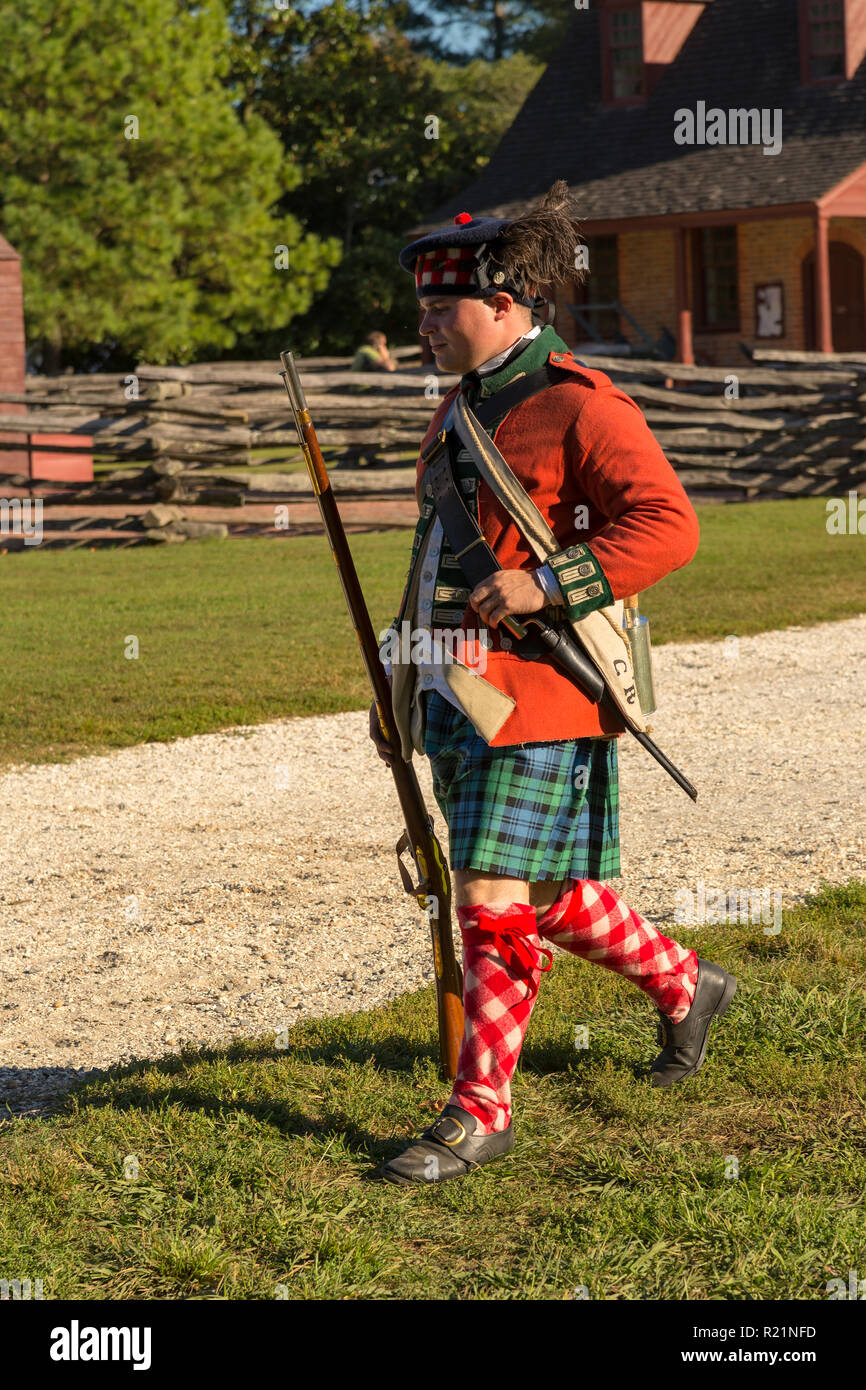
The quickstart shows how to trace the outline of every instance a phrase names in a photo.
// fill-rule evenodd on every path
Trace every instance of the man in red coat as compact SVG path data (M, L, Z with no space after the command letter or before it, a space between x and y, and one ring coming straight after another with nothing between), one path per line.
M429 639L407 653L394 643L382 655L390 657L395 719L405 757L420 752L431 759L436 799L447 821L458 918L463 940L465 1031L453 1092L439 1119L380 1171L395 1183L453 1179L513 1149L510 1085L543 971L551 967L550 942L627 977L651 998L659 1013L663 1050L652 1065L652 1084L668 1086L696 1073L703 1064L711 1019L726 1011L737 984L731 975L665 936L630 908L604 880L619 874L617 740L625 723L592 700L546 657L529 663L512 649L501 619L541 611L551 621L578 620L600 610L619 620L617 600L648 587L692 559L698 544L698 518L637 405L602 373L582 367L550 326L532 325L532 312L545 305L534 290L574 277L574 225L566 185L559 181L532 212L515 221L460 215L451 226L420 239L401 253L401 266L413 272L423 316L419 332L429 337L439 368L462 375L434 414L424 445L444 426L459 391L471 407L548 364L554 380L487 427L496 445L562 547L540 567L519 525L481 478L468 450L453 453L457 486L502 569L480 584L468 586L419 469L420 514L405 593L391 636L406 628ZM462 638L458 661L443 655L442 633ZM386 762L389 754L371 709L371 734Z

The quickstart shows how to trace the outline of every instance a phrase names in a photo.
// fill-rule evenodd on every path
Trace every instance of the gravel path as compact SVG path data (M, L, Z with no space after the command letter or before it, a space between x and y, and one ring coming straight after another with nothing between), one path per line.
M366 740L365 713L275 723L83 758L67 765L20 766L0 777L0 850L5 867L0 890L0 1113L37 1111L82 1073L139 1057L159 1057L187 1040L218 1045L234 1036L273 1033L301 1017L377 1005L432 977L427 932L414 904L398 886L393 848L401 825L390 778ZM866 876L866 699L866 614L848 621L716 642L665 646L654 653L659 711L651 719L657 741L700 789L696 806L633 740L620 739L624 876L616 884L635 908L676 934L677 889L779 891L787 907L821 884ZM427 762L419 763L421 782L432 806Z

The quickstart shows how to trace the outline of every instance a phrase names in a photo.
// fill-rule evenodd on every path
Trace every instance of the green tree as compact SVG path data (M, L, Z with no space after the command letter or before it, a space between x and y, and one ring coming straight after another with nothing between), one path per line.
M443 199L476 178L542 68L521 54L494 65L480 61L458 69L417 54L394 24L395 7L386 0L373 0L362 10L341 0L322 6L300 0L289 11L279 11L266 0L237 0L232 9L233 44L230 81L241 109L261 116L281 136L287 155L302 173L299 185L285 194L280 207L303 218L311 231L341 236L344 257L309 311L292 324L292 336L301 352L348 352L374 326L405 342L415 340L417 321L411 282L396 260L409 230Z
M278 329L307 308L341 257L340 241L310 232L278 202L302 177L259 112L238 110L227 84L229 30L223 0L197 4L174 0L34 0L0 0L0 228L22 256L28 336L35 363L54 369L62 363L126 365L138 358L182 361L230 350L241 335Z
M410 40L414 49L441 60L462 64L477 58L489 63L520 53L543 62L549 61L558 49L578 7L578 0L504 0L435 0L395 0L395 14L399 11L398 26ZM586 8L587 0L579 7Z

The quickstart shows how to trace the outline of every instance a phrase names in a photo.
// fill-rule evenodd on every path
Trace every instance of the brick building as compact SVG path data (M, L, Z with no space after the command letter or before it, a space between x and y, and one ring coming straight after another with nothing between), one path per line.
M744 362L739 343L834 352L866 348L866 0L593 0L575 15L566 40L535 86L477 181L434 211L414 236L466 210L476 215L519 216L557 177L567 180L580 214L580 234L588 249L589 279L557 294L556 327L571 346L592 340L667 343L678 361L724 365ZM586 331L566 308L569 303L620 307L585 310Z
M20 394L25 390L25 341L20 258L6 240L0 235L0 392ZM9 451L0 449L0 472L27 472L27 450ZM24 413L24 405L1 404L0 413ZM0 434L0 440L15 441L15 436Z

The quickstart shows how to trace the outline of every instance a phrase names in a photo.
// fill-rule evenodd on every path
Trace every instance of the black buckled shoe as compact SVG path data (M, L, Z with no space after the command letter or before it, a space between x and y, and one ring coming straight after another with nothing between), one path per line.
M447 1104L439 1118L399 1154L385 1163L378 1171L378 1175L388 1181L401 1184L442 1181L462 1176L513 1149L513 1123L503 1132L473 1136L477 1125L475 1117L456 1105Z
M676 1025L660 1011L657 1041L665 1046L652 1065L652 1085L666 1088L697 1073L703 1064L707 1048L709 1030L712 1019L721 1017L727 1010L737 987L737 980L720 966L699 958L697 983L690 1010L682 1021Z

